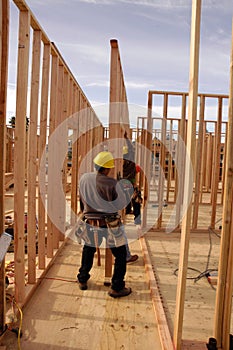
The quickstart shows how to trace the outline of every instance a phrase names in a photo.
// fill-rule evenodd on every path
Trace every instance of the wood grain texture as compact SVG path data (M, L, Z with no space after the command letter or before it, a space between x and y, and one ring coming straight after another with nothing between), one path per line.
M39 349L59 349L66 350L77 349L96 350L117 349L138 350L144 348L151 349L162 350L158 333L158 328L154 313L139 242L135 242L130 245L131 251L139 255L139 259L136 263L127 266L126 285L132 288L132 294L126 297L118 299L111 298L108 294L109 287L103 286L104 274L104 264L98 267L95 262L91 272L91 278L88 283L88 290L80 292L76 279L81 257L81 246L73 241L67 241L51 268L25 307L23 313L23 336L21 340L21 346L23 350ZM9 350L13 350L17 340L12 338L9 333L4 342ZM101 254L105 252L101 249Z

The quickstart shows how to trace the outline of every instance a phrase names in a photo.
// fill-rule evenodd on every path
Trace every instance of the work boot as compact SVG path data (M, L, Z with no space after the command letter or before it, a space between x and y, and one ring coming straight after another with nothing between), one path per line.
M80 290L87 290L88 289L87 282L79 282L78 281Z
M133 263L138 260L138 255L134 254L136 255L131 255L131 257L125 262L129 263Z
M211 337L210 339L209 337L209 343L206 344L208 350L217 350L217 342L215 338Z
M131 288L128 288L124 287L123 289L119 291L111 290L108 292L109 296L114 297L112 298L116 298L123 297L128 295L132 292Z

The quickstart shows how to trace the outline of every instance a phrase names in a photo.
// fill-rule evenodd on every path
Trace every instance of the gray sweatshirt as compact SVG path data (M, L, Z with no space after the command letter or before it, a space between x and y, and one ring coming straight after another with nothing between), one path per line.
M93 172L94 173L87 173L81 176L80 180L79 185L80 198L84 206L83 213L94 213L96 212L106 214L111 214L116 213L124 208L127 204L125 195L122 189L121 183L116 181L115 179L98 172L97 173Z

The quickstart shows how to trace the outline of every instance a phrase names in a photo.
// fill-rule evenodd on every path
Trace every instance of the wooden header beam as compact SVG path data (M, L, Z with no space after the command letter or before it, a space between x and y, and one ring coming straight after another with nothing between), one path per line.
M35 30L40 30L42 33L42 41L46 44L50 43L50 42L46 34L43 30L42 28L36 19L34 15L24 0L13 0L13 1L20 11L28 11L30 15L30 23L31 27Z
M168 94L167 95L181 96L185 95L188 96L189 94L189 92L185 92L169 91L154 90L150 90L149 93L150 94L155 95L153 94L162 95ZM202 93L198 93L198 97L200 97L215 98L221 97L222 98L229 98L229 95L224 94L220 94Z

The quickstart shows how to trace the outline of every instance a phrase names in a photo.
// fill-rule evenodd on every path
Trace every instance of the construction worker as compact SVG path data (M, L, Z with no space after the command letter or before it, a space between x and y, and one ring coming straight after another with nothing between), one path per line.
M127 136L127 132L126 131L124 135L126 142L127 145L123 147L123 160L124 158L123 167L123 178L129 180L132 184L134 188L134 190L133 194L130 199L128 197L128 204L126 208L126 214L130 214L133 213L134 217L134 221L135 225L141 225L141 206L142 200L141 193L139 190L136 185L136 173L141 170L139 166L135 164L135 153L134 148L130 140L129 140ZM132 210L133 207L133 212Z
M125 205L125 196L121 188L116 180L108 175L111 169L114 168L114 159L111 153L106 151L98 153L94 160L94 165L97 172L87 173L81 176L79 184L80 200L83 206L83 212L87 217L93 214L99 216L99 225L101 228L98 235L99 242L100 244L104 235L108 243L109 236L105 234L108 232L107 225L108 218L113 218L113 220L119 218L118 211L122 209ZM111 297L115 298L127 296L131 293L131 288L126 288L124 279L126 271L126 257L127 253L126 248L127 241L124 236L123 231L117 228L117 240L110 245L109 246L115 259L114 269L111 284L111 289L108 293ZM88 287L87 282L90 277L89 273L93 265L93 261L96 250L96 246L93 235L93 232L89 228L88 233L89 241L84 244L82 253L81 264L77 277L80 289L85 291ZM116 237L113 236L113 242ZM119 220L119 225L121 224Z

